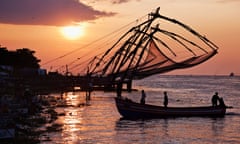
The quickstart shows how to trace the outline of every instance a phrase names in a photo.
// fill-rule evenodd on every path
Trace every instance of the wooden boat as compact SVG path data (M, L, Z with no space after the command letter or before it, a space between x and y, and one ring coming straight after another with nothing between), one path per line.
M210 106L194 107L167 107L157 106L153 105L136 103L129 99L119 98L115 98L116 105L119 112L124 118L136 119L137 118L158 118L177 117L222 117L225 115L227 106L218 106L214 107Z

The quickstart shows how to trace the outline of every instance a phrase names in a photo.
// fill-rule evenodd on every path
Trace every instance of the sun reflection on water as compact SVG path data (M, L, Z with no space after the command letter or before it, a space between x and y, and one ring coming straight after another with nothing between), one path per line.
M79 103L83 103L83 99L79 93L69 92L67 93L65 93L66 104L70 106L64 108L64 111L65 115L62 119L63 127L62 136L64 143L69 143L69 144L78 142L80 138L78 133L82 127L82 112L84 109L84 107L79 107Z

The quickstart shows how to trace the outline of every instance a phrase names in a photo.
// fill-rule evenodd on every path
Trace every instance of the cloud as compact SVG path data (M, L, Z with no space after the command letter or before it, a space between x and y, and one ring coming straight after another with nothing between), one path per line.
M98 19L98 18L103 17L113 16L117 13L96 10L91 7L84 4L77 0L0 0L0 23L10 24L27 25L46 25L59 26L66 25L74 23Z

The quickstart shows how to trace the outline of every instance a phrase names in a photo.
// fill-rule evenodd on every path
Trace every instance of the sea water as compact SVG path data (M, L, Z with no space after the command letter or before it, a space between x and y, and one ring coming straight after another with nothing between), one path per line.
M214 93L218 92L220 97L223 97L226 105L233 106L233 109L227 109L227 112L224 118L192 117L168 118L163 119L131 120L122 119L117 110L114 102L115 92L108 92L96 91L92 92L91 100L89 104L84 106L76 106L80 103L84 101L85 92L69 92L64 94L64 97L71 106L72 107L59 107L54 109L59 113L63 113L66 115L58 116L57 120L53 123L58 123L62 125L61 131L51 132L46 133L41 137L49 137L48 141L43 140L41 143L45 143L94 144L183 144L187 143L196 144L212 144L221 143L236 144L240 143L240 77L216 76L179 76L157 75L141 80L135 80L133 83L133 88L138 90L135 90L130 93L124 91L122 95L131 99L137 102L140 102L141 90L145 90L147 96L146 99L146 103L157 105L163 105L163 93L165 90L168 94L169 102L168 106L204 106L211 105L211 98ZM52 96L60 96L60 94L52 94Z

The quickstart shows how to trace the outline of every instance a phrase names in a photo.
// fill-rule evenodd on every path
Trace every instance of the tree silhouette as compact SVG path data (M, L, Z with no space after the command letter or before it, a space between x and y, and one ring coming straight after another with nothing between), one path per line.
M15 68L36 68L36 69L40 67L39 62L41 61L38 59L34 56L35 52L27 48L18 49L15 51L8 51L6 47L0 47L0 65L4 65L13 66Z

